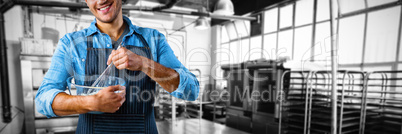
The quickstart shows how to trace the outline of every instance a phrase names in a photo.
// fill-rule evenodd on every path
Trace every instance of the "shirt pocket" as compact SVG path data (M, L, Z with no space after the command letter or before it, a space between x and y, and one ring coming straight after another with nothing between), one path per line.
M86 60L85 58L77 57L73 57L72 60L72 65L75 78L77 76L84 76L85 74L85 66Z

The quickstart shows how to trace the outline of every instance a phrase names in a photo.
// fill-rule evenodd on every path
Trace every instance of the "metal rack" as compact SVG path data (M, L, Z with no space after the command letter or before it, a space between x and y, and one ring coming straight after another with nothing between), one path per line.
M172 114L173 109L172 102L172 96L171 96L158 84L156 84L156 88L155 88L157 95L154 95L159 97L160 98L156 100L154 105L155 109L155 114L156 112L155 118L158 119L164 120L168 119L172 119L173 114ZM174 107L175 111L175 117L178 113L176 109L179 107Z
M367 134L376 133L398 134L402 133L402 112L402 89L401 91L402 83L402 71L375 71L367 74L366 78L367 84L366 84L365 101L364 103L365 107L363 114L366 116L363 116L364 120L364 126L362 129L363 133L369 133Z
M198 101L198 103L196 102L184 101L183 106L184 104L184 114L185 114L187 118L202 118L202 96L203 98L202 93L200 88L200 94L196 101ZM201 70L199 69L190 69L189 71L193 73L195 73L196 78L200 81L201 79Z
M279 94L280 108L279 129L279 133L300 133L302 132L306 134L315 133L331 133L331 116L332 110L331 104L332 74L328 71L288 71L283 74L282 81L286 81L285 76L289 79L289 83L282 83L282 90ZM358 133L362 128L363 119L361 118L364 107L364 87L365 73L361 72L343 71L338 71L337 98L337 127L337 131L340 133Z
M202 105L206 103L207 102L202 102L202 98L201 89L200 91L200 95L197 99L197 100L193 102L184 100L175 100L175 98L170 95L158 84L156 89L159 95L160 95L159 99L161 100L157 101L155 107L159 110L157 110L160 119L169 119L176 120L176 117L193 118L197 118L201 119L202 117ZM191 69L190 72L195 73L196 78L200 81L201 75L201 71L198 69ZM171 113L176 113L174 114Z
M46 132L54 133L59 132L74 132L78 123L78 114L66 116L55 118L49 118L37 112L36 107L34 101L34 97L35 97L43 78L44 72L50 67L51 61L51 56L39 56L25 55L21 55L20 59L21 67L23 93L24 107L24 113L25 133L30 134ZM76 93L76 90L71 91Z

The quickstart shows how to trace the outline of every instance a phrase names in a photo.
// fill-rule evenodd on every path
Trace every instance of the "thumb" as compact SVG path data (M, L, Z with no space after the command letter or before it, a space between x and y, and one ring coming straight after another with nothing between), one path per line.
M111 54L109 56L107 61L107 65L109 65L112 61L112 56L114 55L114 51L116 50L112 50Z

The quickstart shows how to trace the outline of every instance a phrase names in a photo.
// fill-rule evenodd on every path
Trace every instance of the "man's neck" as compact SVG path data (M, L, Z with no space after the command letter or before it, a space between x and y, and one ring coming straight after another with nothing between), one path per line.
M111 39L115 41L119 39L119 38L122 34L123 33L125 28L124 21L122 16L118 16L115 20L109 23L104 23L100 21L97 20L97 21L96 25L99 30L103 33L105 33L110 36Z

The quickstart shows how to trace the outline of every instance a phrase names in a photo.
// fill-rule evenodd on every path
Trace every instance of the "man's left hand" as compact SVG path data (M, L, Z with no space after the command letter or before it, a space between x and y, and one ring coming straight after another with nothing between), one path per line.
M107 62L108 66L113 60L113 63L116 67L118 69L127 69L133 71L139 71L142 69L144 60L143 59L144 57L138 55L132 52L124 47L122 47L117 50L113 50L111 54L110 54Z

